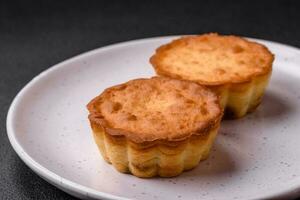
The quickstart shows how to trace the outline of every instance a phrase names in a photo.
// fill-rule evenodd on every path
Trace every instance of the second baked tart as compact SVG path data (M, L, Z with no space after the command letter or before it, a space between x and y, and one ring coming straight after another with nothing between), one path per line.
M222 110L219 105L218 97L208 89L195 83L185 81L159 77L154 77L150 79L138 79L106 89L102 94L92 100L87 106L90 113L89 117L95 140L103 157L107 162L112 164L119 171L125 173L131 173L136 176L141 177L151 177L156 176L169 177L178 175L185 170L193 169L199 161L207 158L211 147L217 133L222 115Z
M212 33L203 35L182 37L158 48L150 60L158 75L180 79L193 81L211 88L216 91L220 97L221 105L225 110L225 115L234 118L242 117L247 113L252 111L259 105L264 92L272 72L272 64L274 57L272 53L264 46L255 42L252 42L240 37L234 36L224 36Z

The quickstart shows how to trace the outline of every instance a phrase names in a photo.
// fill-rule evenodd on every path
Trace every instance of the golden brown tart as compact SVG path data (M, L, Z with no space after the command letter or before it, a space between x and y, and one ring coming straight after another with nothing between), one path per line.
M182 37L158 48L150 60L158 75L180 79L193 81L209 87L217 92L220 97L221 105L225 110L225 115L229 115L234 118L242 117L247 113L253 111L259 105L264 92L272 72L272 64L274 57L272 53L264 46L255 42L252 42L240 37L234 36L224 36L212 33L203 35Z
M96 142L104 159L115 167L119 171L125 173L131 173L136 176L141 177L151 177L156 176L169 177L179 175L182 171L192 169L197 165L199 161L207 158L212 144L217 133L222 115L222 110L219 105L218 97L211 90L192 82L159 77L154 77L149 79L138 79L106 89L102 94L92 100L87 106L90 113L89 118Z

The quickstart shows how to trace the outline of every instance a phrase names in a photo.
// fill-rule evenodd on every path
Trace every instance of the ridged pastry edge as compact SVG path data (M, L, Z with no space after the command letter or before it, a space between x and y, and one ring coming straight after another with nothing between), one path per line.
M167 177L171 177L179 175L184 171L189 170L197 166L200 160L203 160L207 158L218 131L219 127L219 122L206 133L198 135L194 135L182 141L155 141L143 143L136 143L129 140L124 136L114 136L107 133L98 124L91 122L94 138L103 157L107 162L112 164L119 172L126 173L130 173L138 177L147 178L156 176Z
M155 54L150 57L149 61L153 67L157 75L183 80L187 80L185 78L178 74L177 74L167 71L161 66L160 61L165 55L165 51L175 46L187 38L203 36L210 35L220 35L217 33L210 33L206 34L193 36L184 36L162 45L155 50ZM265 52L269 54L270 58L266 64L267 68L266 66L263 71L257 72L242 79L233 79L228 82L229 81L215 81L213 82L209 81L197 80L193 80L193 82L196 82L201 85L210 86L217 86L231 84L241 84L246 83L250 81L255 77L262 76L268 74L272 71L272 66L275 56L271 53L267 47L262 44L258 43L259 42L250 41L242 37L231 35L226 35L230 37L235 37L243 40L247 42L247 43L259 45L261 47L265 50Z
M136 134L133 132L121 128L117 128L113 127L109 121L108 122L102 112L98 107L102 100L101 99L103 94L110 91L123 88L127 84L132 81L141 80L146 80L143 78L139 79L135 79L122 84L118 85L105 89L105 91L98 96L93 99L88 103L87 107L90 113L88 117L90 121L97 124L105 129L105 132L115 136L123 135L132 141L139 143L147 141L148 142L161 139L159 136L151 135L155 137L147 138L143 137L143 134ZM180 141L190 137L192 135L207 134L207 130L210 130L215 124L219 122L219 120L223 115L223 111L220 105L220 100L219 96L214 94L216 98L213 102L216 104L218 111L212 116L208 118L201 123L197 123L193 132L186 132L179 135L169 134L167 138L162 138L169 141ZM153 77L150 79L155 79L160 77ZM189 82L191 81L182 80L185 82ZM208 90L205 86L205 90ZM171 78L165 77L169 79Z

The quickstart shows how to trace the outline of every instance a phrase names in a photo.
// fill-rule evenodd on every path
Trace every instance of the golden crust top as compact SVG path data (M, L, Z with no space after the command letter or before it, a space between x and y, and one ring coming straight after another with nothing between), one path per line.
M251 42L243 38L235 36L224 36L213 33L195 36L188 36L180 38L158 48L155 55L150 58L150 61L159 75L182 79L195 81L202 84L209 85L217 85L229 83L238 83L250 81L255 76L267 74L272 68L272 64L274 57L272 53L264 46L255 42Z
M184 81L160 77L154 77L149 79L138 79L129 81L129 82L106 89L102 94L92 100L87 106L90 113L89 118L92 123L98 125L111 135L122 135L135 142L140 143L158 140L173 141L180 141L185 139L194 134L205 134L221 120L222 113L217 96L208 89L195 83Z

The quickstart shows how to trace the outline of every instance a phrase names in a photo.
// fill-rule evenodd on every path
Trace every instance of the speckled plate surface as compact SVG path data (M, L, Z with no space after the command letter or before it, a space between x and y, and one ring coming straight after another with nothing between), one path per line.
M148 60L158 46L169 41L175 37L162 37L122 43L94 50L61 63L40 74L24 87L14 100L10 108L7 119L8 136L13 147L22 160L34 171L50 183L67 192L80 198L111 199L210 199L252 199L294 197L299 196L300 186L300 67L300 51L295 48L272 42L257 40L268 46L276 56L272 78L262 103L256 112L240 120L223 121L221 129L209 159L201 163L198 167L175 178L164 178L142 179L129 175L119 173L111 166L103 161L93 140L87 117L87 111L85 105L105 88L138 77L148 77L155 74Z

